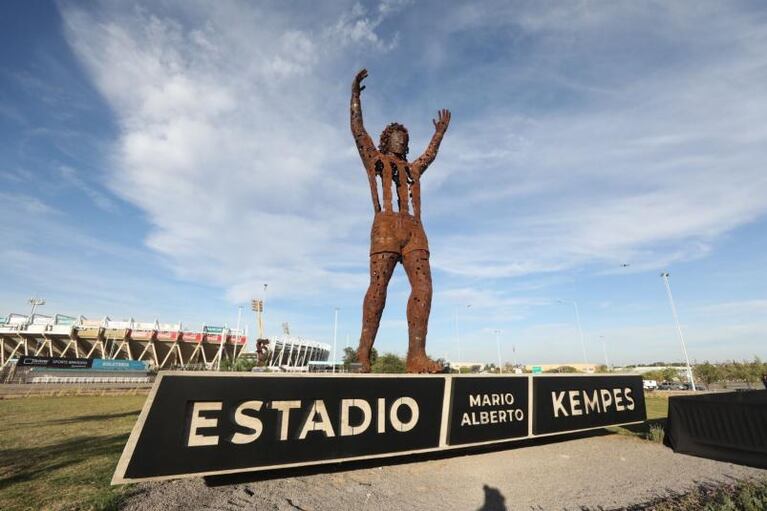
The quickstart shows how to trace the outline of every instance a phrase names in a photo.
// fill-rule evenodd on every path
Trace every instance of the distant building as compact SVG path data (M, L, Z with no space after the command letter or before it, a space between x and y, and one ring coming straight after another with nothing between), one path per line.
M525 365L525 372L554 372L561 368L573 368L582 373L594 373L597 367L595 364L577 363L562 363L558 364L533 364Z

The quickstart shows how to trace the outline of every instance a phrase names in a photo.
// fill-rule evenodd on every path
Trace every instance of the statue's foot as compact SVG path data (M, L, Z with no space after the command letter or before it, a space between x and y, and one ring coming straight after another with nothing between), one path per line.
M427 355L416 355L414 356L408 356L406 364L407 372L410 373L428 373L432 374L436 373L440 373L444 370L442 365L432 360Z
M360 372L365 373L370 373L371 371L370 354L369 350L367 350L360 348L357 352L357 357L358 361L361 365Z

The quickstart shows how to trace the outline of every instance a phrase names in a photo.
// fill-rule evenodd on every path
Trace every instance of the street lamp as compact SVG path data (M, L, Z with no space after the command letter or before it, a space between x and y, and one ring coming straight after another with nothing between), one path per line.
M573 305L575 312L576 320L579 333L582 351L584 363L588 364L585 347L585 343L581 323L578 306L575 301L565 300L557 300L558 303L568 303Z
M663 278L669 301L682 347L685 358L688 375L691 385L693 391L696 391L696 388L684 339L673 298L670 287L669 278L670 274L668 272L664 272L659 275Z
M497 355L498 361L499 373L503 373L503 368L501 360L501 356L500 337L500 331L501 330L497 329L493 332L495 333L497 349Z

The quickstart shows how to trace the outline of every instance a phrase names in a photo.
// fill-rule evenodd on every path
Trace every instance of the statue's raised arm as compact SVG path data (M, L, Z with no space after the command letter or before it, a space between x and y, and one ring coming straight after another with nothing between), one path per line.
M350 123L353 136L360 155L366 168L368 169L377 151L377 150L371 138L364 128L360 99L361 92L366 87L360 83L369 75L366 69L362 69L356 75L352 84L352 89L350 109Z
M437 119L433 119L433 123L435 128L435 132L427 148L422 155L413 162L413 165L418 171L421 176L436 157L442 139L449 125L451 117L450 111L446 109L442 109L438 113Z

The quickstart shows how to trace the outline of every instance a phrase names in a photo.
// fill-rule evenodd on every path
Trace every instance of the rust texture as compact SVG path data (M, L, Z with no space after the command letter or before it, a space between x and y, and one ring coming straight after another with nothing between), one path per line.
M365 69L357 73L353 82L350 108L352 133L368 177L374 212L374 218L371 233L370 264L370 282L363 304L362 328L358 350L358 358L364 372L370 372L370 352L375 340L386 299L388 283L398 262L403 265L411 286L411 293L407 304L408 340L407 371L411 373L438 372L442 367L427 357L425 346L432 296L432 286L428 242L421 220L420 179L435 158L451 117L449 110L440 110L433 122L436 131L424 153L412 162L407 161L409 136L406 127L397 123L390 123L381 134L379 146L375 146L371 138L364 128L360 100L361 91L366 88L360 84L369 75Z

